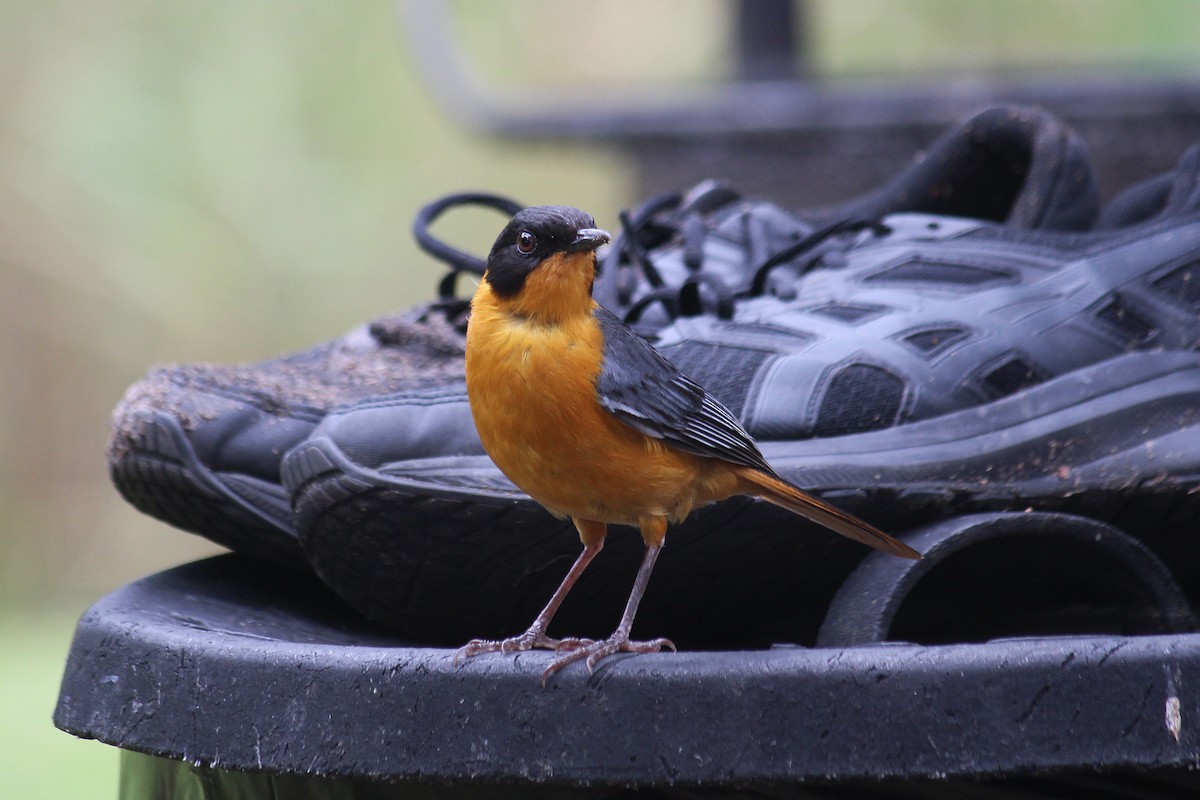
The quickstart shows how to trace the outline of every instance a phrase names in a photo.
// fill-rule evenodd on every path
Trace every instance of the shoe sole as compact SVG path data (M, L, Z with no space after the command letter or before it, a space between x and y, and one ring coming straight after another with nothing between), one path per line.
M1191 353L1136 353L1082 370L994 403L894 429L830 439L763 443L763 453L785 478L892 532L956 513L1030 509L1064 511L1107 521L1146 542L1179 572L1189 572L1189 536L1200 511L1200 355ZM426 641L454 641L519 632L533 618L579 550L573 525L553 518L506 482L486 457L429 459L369 469L351 462L329 438L314 437L296 448L284 462L283 481L292 492L301 545L317 572L354 608ZM701 510L670 532L639 618L645 629L697 648L763 640L810 642L833 591L867 551L762 502L736 498ZM637 535L611 536L607 554L596 560L559 614L572 633L598 635L618 617L642 548ZM1196 574L1178 574L1185 588L1198 584ZM812 535L794 536L800 526Z
M288 495L280 485L242 474L216 472L209 469L198 459L185 432L176 418L164 413L155 413L126 444L126 449L109 463L111 478L121 495L139 511L186 531L197 534L225 547L274 563L310 570L296 538Z

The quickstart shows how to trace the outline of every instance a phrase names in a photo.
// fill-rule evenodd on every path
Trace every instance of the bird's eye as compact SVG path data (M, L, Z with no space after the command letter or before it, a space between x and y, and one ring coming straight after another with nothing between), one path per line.
M537 245L537 237L531 232L527 230L523 230L518 234L516 247L520 253L528 255L533 252Z

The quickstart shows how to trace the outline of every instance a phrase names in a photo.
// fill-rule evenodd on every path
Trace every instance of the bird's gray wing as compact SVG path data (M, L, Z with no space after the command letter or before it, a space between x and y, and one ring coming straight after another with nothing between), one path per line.
M697 383L685 375L646 341L606 309L597 306L595 314L604 339L602 366L596 385L599 404L624 423L648 436L665 441L686 452L773 472L750 436L730 411Z

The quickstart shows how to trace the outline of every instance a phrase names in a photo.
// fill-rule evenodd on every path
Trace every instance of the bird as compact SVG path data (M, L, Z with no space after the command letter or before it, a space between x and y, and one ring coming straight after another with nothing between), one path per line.
M495 240L471 302L466 334L465 371L469 407L484 449L499 469L518 487L557 518L571 518L584 547L555 592L525 632L503 640L472 639L457 652L455 661L483 653L551 649L560 656L542 674L542 682L569 664L584 660L590 673L600 660L620 652L647 653L676 648L668 639L630 640L633 622L670 524L683 521L694 508L738 495L760 498L873 548L904 558L920 558L919 552L863 521L791 485L772 469L749 434L727 408L591 296L599 248L612 238L585 212L569 206L535 206L516 212ZM636 526L644 540L644 555L618 626L608 639L551 638L546 631L565 597L604 545L609 524Z

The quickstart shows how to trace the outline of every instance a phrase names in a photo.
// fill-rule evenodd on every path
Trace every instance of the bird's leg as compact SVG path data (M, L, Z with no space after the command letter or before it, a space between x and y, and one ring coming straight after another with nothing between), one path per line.
M619 652L634 652L638 653L657 652L665 648L676 649L672 642L664 638L647 641L631 641L629 637L634 619L658 555L662 548L660 543L647 547L624 612L615 632L608 639L587 643L581 643L568 654L552 663L543 673L542 679L543 685L549 676L571 663L585 659L590 673L601 659Z
M546 605L526 631L519 635L501 640L490 640L476 639L469 642L457 651L454 661L487 652L509 652L526 651L537 648L559 650L573 650L582 646L592 644L592 640L572 638L566 639L553 639L547 636L546 630L564 599L592 560L603 548L606 525L588 520L574 520L584 543L584 548L563 580Z

